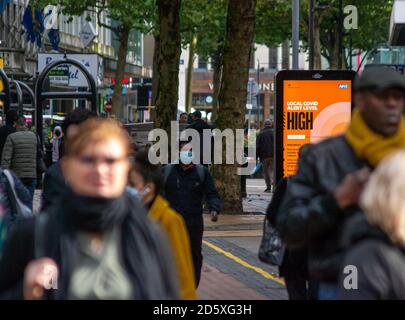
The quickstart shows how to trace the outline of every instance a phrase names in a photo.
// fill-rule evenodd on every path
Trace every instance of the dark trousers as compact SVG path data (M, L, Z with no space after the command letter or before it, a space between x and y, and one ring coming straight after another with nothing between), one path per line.
M187 226L191 246L191 250L194 269L194 271L196 282L196 286L198 287L200 280L201 276L201 272L203 260L202 251L202 246L203 230L204 230L203 226Z
M307 278L297 274L298 275L289 275L284 277L285 282L288 295L290 300L317 300L318 294L318 286L316 281L308 280Z
M33 203L34 195L36 184L36 178L20 178L20 179L23 184L27 189L29 192L31 199L30 203L31 205L31 210L33 207Z
M268 158L261 159L263 173L267 189L270 189L273 184L274 184L273 171L273 159L272 157L268 157Z

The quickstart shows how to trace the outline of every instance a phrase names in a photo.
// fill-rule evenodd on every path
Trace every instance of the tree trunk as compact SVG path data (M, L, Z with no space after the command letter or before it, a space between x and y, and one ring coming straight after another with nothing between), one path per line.
M157 0L159 27L158 31L159 35L159 42L157 54L156 73L153 77L157 77L155 104L156 110L155 127L160 128L166 131L170 140L170 122L176 119L178 99L179 71L179 63L181 51L180 22L180 12L181 0Z
M242 1L229 1L227 19L227 29L224 49L223 62L223 69L221 83L221 91L219 95L219 105L217 125L220 130L231 129L235 132L236 129L243 129L245 114L247 91L247 86L249 75L249 65L254 33L256 0L246 0ZM223 212L233 214L239 214L243 213L241 192L241 178L237 173L237 169L238 165L235 160L235 164L223 164L214 166L213 174L216 180L217 187L221 197ZM225 163L225 148L223 148L223 163Z
M337 27L336 26L330 31L334 34L331 38L331 48L329 52L330 52L330 69L333 70L338 70L339 68L339 60L341 57L339 53L340 49L339 38L339 31Z
M125 69L127 52L128 45L129 33L131 29L129 26L122 26L122 30L119 37L120 43L118 54L117 67L115 79L114 91L112 99L112 112L118 119L122 119L122 110L123 112L122 103L122 84L125 73Z
M154 52L153 56L152 83L152 106L156 106L156 95L158 91L158 82L159 84L158 77L158 55L160 48L160 38L158 34L154 34ZM150 110L151 114L150 113L150 118L155 124L156 122L156 109L154 108Z
M158 85L158 67L157 69L158 63L158 54L160 46L160 38L158 34L154 34L154 43L155 41L154 47L153 64L153 68L152 73L153 71L152 80L152 105L156 105L156 96Z
M212 111L212 115L211 120L214 124L216 122L218 114L218 99L220 91L222 72L222 53L219 52L220 48L215 54L211 55L211 59L213 68L213 94Z
M191 41L189 47L189 53L187 70L186 89L185 98L186 96L185 109L188 114L189 113L191 112L192 100L192 82L195 57L195 51L197 43L197 38L195 34L191 34Z
M320 30L321 26L320 25L320 20L319 13L315 12L314 17L314 69L316 70L320 70L322 69L321 56L321 49Z

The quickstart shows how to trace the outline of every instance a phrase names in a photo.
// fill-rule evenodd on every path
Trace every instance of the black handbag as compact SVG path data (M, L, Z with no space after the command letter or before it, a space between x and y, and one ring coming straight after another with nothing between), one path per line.
M258 257L260 261L264 262L264 263L276 266L281 266L284 257L285 251L285 246L280 237L278 233L275 229L265 217L263 227L263 235L259 249Z

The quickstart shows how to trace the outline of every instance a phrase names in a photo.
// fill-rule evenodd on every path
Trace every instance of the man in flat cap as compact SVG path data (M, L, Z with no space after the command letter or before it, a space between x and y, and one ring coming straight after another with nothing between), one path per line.
M281 206L276 225L283 239L289 246L308 247L308 266L310 277L319 283L318 295L319 299L336 299L340 284L338 280L343 271L342 263L348 248L360 239L370 236L371 228L358 204L360 195L371 171L387 156L405 147L405 119L403 115L405 102L405 78L394 70L382 67L371 67L366 69L355 83L355 97L356 107L353 111L351 122L345 134L331 138L312 146L301 159L297 174L290 179L285 197Z

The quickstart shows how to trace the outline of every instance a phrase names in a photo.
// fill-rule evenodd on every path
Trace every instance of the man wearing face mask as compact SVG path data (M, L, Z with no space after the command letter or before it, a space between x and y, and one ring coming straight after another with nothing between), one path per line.
M189 235L196 281L198 287L200 279L202 264L202 240L204 228L203 217L203 204L206 200L212 221L217 221L220 210L220 199L212 178L207 168L202 165L193 163L193 154L191 149L191 145L184 141L180 142L180 163L175 165L167 165L164 169L164 194L173 209L182 215L185 221Z
M351 122L345 134L325 140L313 146L300 161L300 165L297 174L290 179L284 199L280 209L283 213L277 218L276 226L287 245L298 247L308 246L308 265L310 277L319 282L318 298L323 299L337 299L338 278L342 273L344 268L341 264L348 247L365 238L371 236L371 230L358 204L360 196L372 170L386 157L396 151L405 148L405 119L403 115L405 102L405 78L392 69L380 67L367 68L355 84L356 104L357 108L353 110ZM354 234L347 234L348 230L356 230Z

